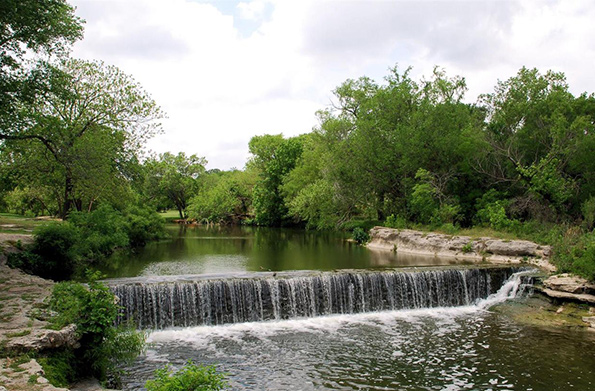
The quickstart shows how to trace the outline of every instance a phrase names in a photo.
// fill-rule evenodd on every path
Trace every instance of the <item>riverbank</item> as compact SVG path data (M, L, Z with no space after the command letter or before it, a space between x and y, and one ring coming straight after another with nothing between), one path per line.
M404 229L395 229L383 227L375 227L370 230L370 240L366 247L373 251L403 253L413 255L429 256L481 263L500 264L527 264L539 267L550 275L543 283L536 286L537 291L550 300L550 306L540 306L541 310L528 312L527 318L540 319L539 324L561 325L569 324L595 331L595 285L582 278L569 274L551 275L556 272L556 267L550 261L551 247L524 240L505 240L489 237L474 238L469 236L457 236ZM581 311L572 311L570 315L556 308L566 308L563 303L578 303L583 306ZM541 311L544 315L555 312L555 316L540 316ZM521 319L520 315L514 317Z
M26 274L17 269L9 268L6 264L6 252L17 251L17 247L32 243L33 235L23 234L0 233L0 308L1 312L0 321L0 391L69 391L65 388L54 387L44 376L45 374L40 364L33 358L38 351L66 346L77 346L76 328L72 325L60 330L52 330L47 328L49 324L44 302L51 293L54 283L53 281ZM103 390L96 381L85 381L71 387L70 391L95 391Z
M372 251L389 251L398 253L445 258L452 258L456 260L466 261L485 262L493 264L514 264L527 263L538 267L549 273L554 273L556 268L549 260L551 253L551 247L524 240L505 240L488 237L473 238L469 236L460 236L418 231L406 229L396 229L376 226L370 230L370 240L367 246Z

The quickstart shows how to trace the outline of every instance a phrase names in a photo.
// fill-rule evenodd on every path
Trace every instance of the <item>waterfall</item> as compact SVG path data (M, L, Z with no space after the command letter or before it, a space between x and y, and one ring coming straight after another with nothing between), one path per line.
M311 273L307 275L256 276L249 278L229 278L188 280L156 283L116 281L108 282L122 307L121 322L131 320L140 328L162 329L168 327L179 327L285 319L326 315L392 310L473 305L487 299L507 283L508 278L519 268L472 268L417 271L347 271Z

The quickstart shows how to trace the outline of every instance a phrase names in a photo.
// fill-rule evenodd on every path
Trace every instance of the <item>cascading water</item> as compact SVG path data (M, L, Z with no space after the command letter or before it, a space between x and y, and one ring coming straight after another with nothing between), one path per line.
M123 309L121 321L133 320L140 328L152 328L181 327L309 317L324 315L358 313L388 310L462 306L475 304L498 291L518 268L475 268L471 269L450 269L408 272L401 271L361 272L352 271L328 272L306 275L289 275L243 278L209 279L159 283L110 281L111 289L118 298Z

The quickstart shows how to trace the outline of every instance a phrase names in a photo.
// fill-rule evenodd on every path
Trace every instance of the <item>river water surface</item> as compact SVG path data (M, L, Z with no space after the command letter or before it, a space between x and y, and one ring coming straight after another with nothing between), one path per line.
M136 360L123 380L125 390L140 390L155 369L170 364L179 368L188 360L203 364L212 364L227 374L233 389L244 390L595 390L595 333L571 329L535 327L517 323L500 311L494 311L500 306L517 306L521 309L526 298L513 294L520 284L518 279L508 283L495 295L466 306L446 308L424 308L356 314L327 315L318 317L206 326L169 328L150 332L148 353ZM316 234L287 230L209 230L201 228L183 231L174 239L150 245L127 262L125 257L115 258L111 268L106 270L113 277L153 276L206 273L222 275L250 271L365 269L399 268L405 266L424 270L427 265L444 266L453 262L431 258L400 258L391 253L373 253L344 241L336 234Z

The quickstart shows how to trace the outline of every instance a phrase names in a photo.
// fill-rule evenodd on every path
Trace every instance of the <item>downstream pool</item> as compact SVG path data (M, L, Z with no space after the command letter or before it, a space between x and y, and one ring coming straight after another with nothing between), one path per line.
M155 369L169 363L179 368L189 359L197 363L216 365L219 370L229 374L232 389L241 390L495 390L542 391L595 390L595 334L583 331L536 328L520 325L503 315L474 306L443 309L428 309L334 316L294 320L183 328L157 331L150 335L151 346L146 355L136 360L124 380L126 390L139 390Z

